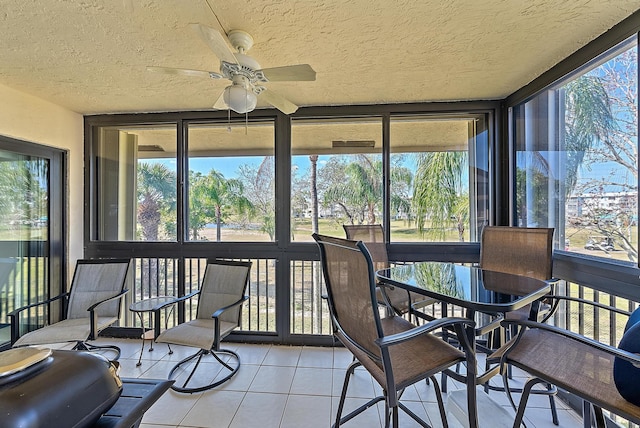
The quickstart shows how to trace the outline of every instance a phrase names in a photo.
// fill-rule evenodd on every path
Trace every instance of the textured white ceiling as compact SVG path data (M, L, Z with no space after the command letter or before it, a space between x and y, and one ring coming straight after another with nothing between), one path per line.
M146 65L217 70L219 62L188 25L197 22L227 32L233 29L246 30L256 42L249 52L264 68L308 62L317 72L316 82L272 82L266 86L301 106L502 99L524 85L640 8L639 0L213 0L4 0L0 1L0 84L38 96L82 114L210 109L227 82L184 76L172 76L147 72Z

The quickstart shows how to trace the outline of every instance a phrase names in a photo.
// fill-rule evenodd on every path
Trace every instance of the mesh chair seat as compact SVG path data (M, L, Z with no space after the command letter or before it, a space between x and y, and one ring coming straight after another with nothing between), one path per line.
M209 349L213 348L215 340L213 332L215 324L214 319L197 319L180 324L170 329L163 331L156 340L156 342L174 344L186 346L197 347L201 349ZM237 328L237 324L230 322L220 321L220 335L227 336L233 329Z
M425 367L432 368L431 373L437 373L455 364L465 361L466 357L464 352L450 345L434 335L424 335L389 348L390 359L394 374L394 379L398 390L431 376L425 372ZM371 374L384 390L388 389L385 372L381 364L374 361L358 347L354 345L338 331L337 336ZM416 326L400 317L387 317L380 320L382 327L385 336L408 331Z
M63 320L52 325L46 326L19 338L13 345L15 347L31 345L43 345L55 343L70 342L81 342L87 339L91 332L91 327L89 318L76 318ZM98 330L103 330L118 320L116 317L97 317Z

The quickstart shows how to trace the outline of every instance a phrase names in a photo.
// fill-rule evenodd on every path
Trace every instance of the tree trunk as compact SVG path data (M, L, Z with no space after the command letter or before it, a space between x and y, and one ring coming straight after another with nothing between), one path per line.
M317 165L318 155L310 155L309 157L311 164L311 200L312 198L311 205L312 214L311 212L312 222L312 233L318 233L318 205L317 182Z
M221 241L221 212L220 207L216 207L216 241L219 242Z
M312 312L315 316L314 329L313 333L318 334L321 332L322 326L322 314L321 307L322 303L321 294L321 283L320 269L314 269L312 276ZM318 203L319 205L317 190L317 167L318 155L310 155L309 157L311 164L311 201L312 233L318 233L319 229L318 222Z

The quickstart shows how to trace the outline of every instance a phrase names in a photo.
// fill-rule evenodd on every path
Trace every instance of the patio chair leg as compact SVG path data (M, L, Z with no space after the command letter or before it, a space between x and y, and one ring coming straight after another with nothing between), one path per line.
M413 419L421 426L425 428L432 428L431 426L424 421L407 407L403 404L402 403L398 403L398 409L402 410ZM445 428L449 428L446 424L442 427Z
M398 411L399 413L399 407L397 406L391 409L391 415L393 419L393 428L398 428L399 426L399 416Z
M596 427L599 428L605 428L606 424L603 413L602 408L598 407L599 406L592 405L591 407L593 408L595 419Z
M184 389L188 383L191 379L195 373L200 363L202 358L205 354L206 351L202 350L200 350L197 355L198 355L196 363L193 369L185 381L183 385Z
M355 368L359 367L362 364L356 360L349 366L345 375L345 379L336 416L336 421L332 427L333 428L338 428L342 424L350 420L359 414L381 401L385 400L386 396L379 396L372 399L351 412L347 416L341 417L346 397L346 393L350 377L354 372Z
M220 357L218 356L216 352L212 351L210 351L211 355L221 364L226 368L229 370L233 371L233 368L226 363L227 362L222 361ZM222 351L221 349L219 352ZM230 351L225 351L228 352Z
M431 376L430 378L434 385L434 390L436 394L436 397L442 422L443 428L448 428L448 423L442 395L439 385L435 376Z
M387 402L385 400L385 421L384 426L385 428L389 428L390 426L390 410Z
M517 408L517 412L513 427L516 428L521 427L527 402L532 389L536 384L540 383L544 383L544 381L540 379L536 378L532 378L526 382L524 387L522 391L522 395L520 399L520 402ZM513 406L513 400L512 403Z
M550 404L550 407L552 415L552 421L554 425L558 426L559 422L556 404L554 395L550 393L548 396ZM548 390L550 390L554 387L551 384L547 383L546 385Z
M583 427L586 428L591 428L592 424L592 422L591 405L589 401L583 400Z
M441 375L441 379L442 385L441 391L444 393L447 393L447 383L448 377L444 371L443 371Z
M342 390L338 407L334 427L337 428L340 426L341 420L341 416L343 409L350 377L354 372L357 367L361 365L355 358L353 360L346 372Z

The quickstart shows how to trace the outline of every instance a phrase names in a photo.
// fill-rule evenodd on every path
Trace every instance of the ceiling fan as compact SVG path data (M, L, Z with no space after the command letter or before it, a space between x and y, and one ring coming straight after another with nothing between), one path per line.
M216 30L201 24L191 24L192 28L209 47L220 61L220 72L151 66L147 67L148 71L210 78L215 79L227 79L231 81L231 85L227 86L217 100L213 107L217 109L231 109L238 113L246 113L252 111L256 106L258 97L284 113L290 114L296 111L298 106L285 98L266 88L263 84L276 81L315 81L316 73L310 65L304 64L261 69L257 61L245 53L253 46L253 38L246 32L239 30L233 30L226 36ZM235 53L230 49L229 45L236 49Z

